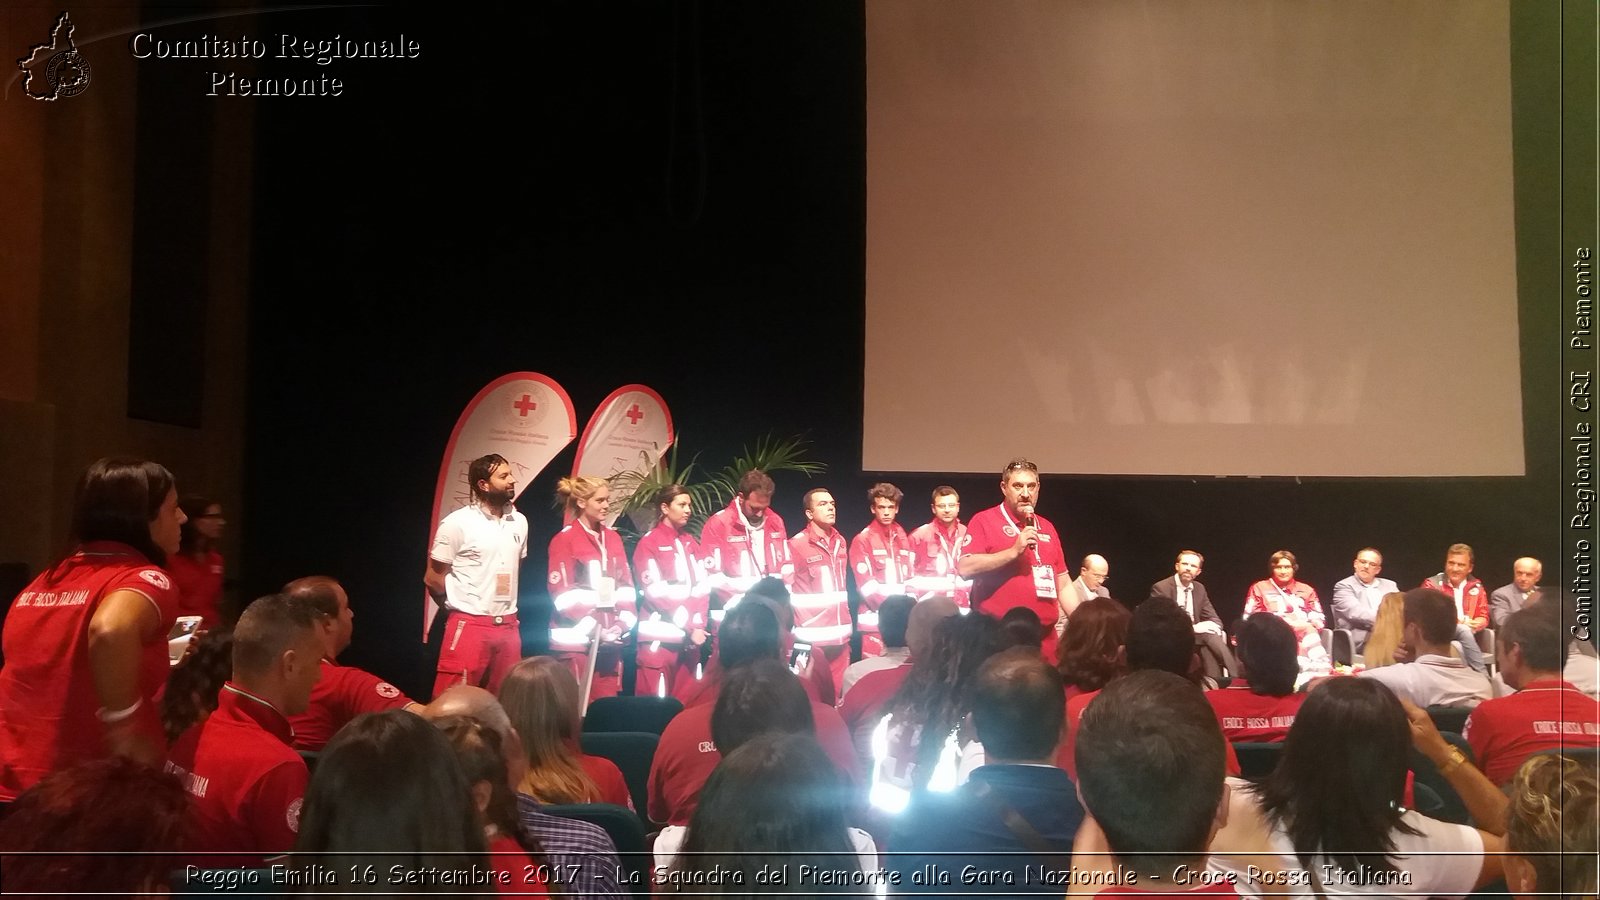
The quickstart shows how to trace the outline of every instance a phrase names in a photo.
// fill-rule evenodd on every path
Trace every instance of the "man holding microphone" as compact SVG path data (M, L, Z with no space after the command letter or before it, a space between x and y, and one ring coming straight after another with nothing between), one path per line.
M971 600L972 609L998 618L1014 607L1027 607L1038 613L1041 623L1054 623L1058 608L1070 616L1077 603L1059 534L1050 522L1035 514L1035 505L1041 488L1036 464L1021 458L1012 460L1001 473L1002 504L976 514L967 527L971 541L965 545L957 564L960 576L972 579ZM1056 636L1053 628L1046 628L1042 649L1046 659L1054 661Z

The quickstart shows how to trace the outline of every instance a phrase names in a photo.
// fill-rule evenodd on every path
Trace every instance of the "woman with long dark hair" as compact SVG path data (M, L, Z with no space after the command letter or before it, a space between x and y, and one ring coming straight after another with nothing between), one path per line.
M180 615L202 616L202 629L212 629L221 626L221 605L224 576L224 561L218 549L222 532L226 524L221 504L202 496L187 496L179 502L187 520L182 527L178 552L169 556L166 568L179 589Z
M421 717L401 710L359 715L339 731L323 750L305 794L295 849L295 863L302 868L334 873L339 884L329 886L329 896L353 891L390 894L438 892L439 885L392 879L390 874L450 870L487 869L487 840L469 786L446 736Z
M134 459L105 458L89 466L77 485L71 534L78 545L71 554L38 576L15 600L3 628L5 666L0 671L0 802L9 801L50 772L107 755L123 755L154 766L162 761L166 745L153 697L168 675L167 636L176 618L178 599L169 577L160 567L177 548L184 518L171 474L159 464Z
M1310 879L1295 890L1299 894L1462 897L1500 877L1502 839L1477 829L1438 821L1402 807L1412 729L1400 701L1386 686L1367 678L1332 678L1311 691L1290 730L1278 767L1255 791L1255 799L1270 828L1270 842L1287 870L1305 870Z
M640 539L634 551L633 562L642 591L638 638L636 692L643 695L671 696L678 683L693 678L707 640L710 621L709 603L711 583L701 569L698 540L687 528L693 512L692 494L680 484L669 484L657 492L654 501L658 524Z
M537 839L522 827L518 814L517 802L509 783L508 768L501 737L495 730L468 716L449 716L432 721L449 741L483 820L493 867L504 875L505 883L517 894L547 894L548 862Z
M217 708L219 692L232 673L233 636L231 631L206 631L194 644L194 648L172 669L160 703L161 720L169 743L174 741L189 728L203 721Z
M874 807L893 814L902 810L916 792L929 789L945 791L954 789L961 744L956 732L970 710L970 695L976 672L986 659L1008 646L1006 636L997 620L987 615L973 614L945 619L935 626L926 658L917 660L900 688L885 706L886 713L872 736L873 771L869 799Z
M1058 667L1066 687L1065 698L1069 700L1076 695L1099 690L1126 670L1124 651L1131 614L1126 606L1110 598L1095 597L1079 604L1073 614L1070 627L1065 630L1058 645Z

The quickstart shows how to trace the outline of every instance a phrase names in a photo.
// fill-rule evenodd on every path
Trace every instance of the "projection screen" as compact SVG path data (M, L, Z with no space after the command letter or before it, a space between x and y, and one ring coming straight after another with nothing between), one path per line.
M1008 457L1027 454L1049 472L1103 474L1378 476L1522 475L1524 469L1514 252L1508 9L1505 0L1343 0L868 0L866 330L863 468L870 471L996 472Z

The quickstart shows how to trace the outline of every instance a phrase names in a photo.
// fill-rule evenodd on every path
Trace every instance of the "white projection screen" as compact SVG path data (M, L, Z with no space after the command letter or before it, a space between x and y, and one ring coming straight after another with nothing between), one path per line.
M1509 14L1505 0L867 0L867 259L863 468L869 471L997 472L1008 458L1024 454L1052 473L1159 475L1510 476L1524 474L1513 220Z

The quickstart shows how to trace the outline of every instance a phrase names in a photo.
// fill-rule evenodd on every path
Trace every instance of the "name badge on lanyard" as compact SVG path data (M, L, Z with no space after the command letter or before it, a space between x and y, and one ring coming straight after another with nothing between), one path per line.
M494 593L497 598L509 598L511 595L511 584L512 580L510 571L502 571L495 574L495 586Z
M1053 600L1057 598L1057 584L1054 570L1050 565L1032 565L1032 573L1035 591L1038 597Z

